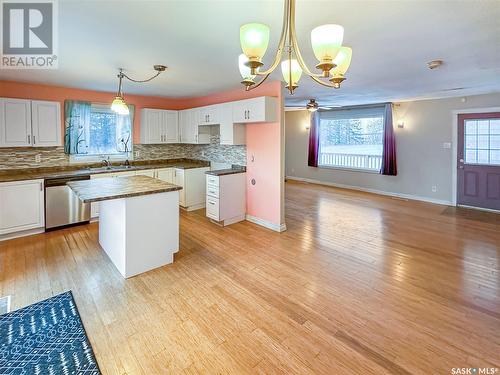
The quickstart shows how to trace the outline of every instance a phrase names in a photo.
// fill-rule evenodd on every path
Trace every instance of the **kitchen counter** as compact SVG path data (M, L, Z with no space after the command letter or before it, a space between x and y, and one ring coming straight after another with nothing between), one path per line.
M238 167L240 166L236 167L225 169L206 171L205 174L216 176L220 176L236 174L241 173L246 173L246 168L244 167Z
M71 182L67 184L74 192L82 202L87 203L95 202L113 199L127 198L144 195L175 191L183 189L182 187L175 185L147 176L129 176L118 178L104 178Z
M115 173L119 172L151 169L172 168L189 169L206 167L210 166L210 162L197 160L183 159L167 159L163 160L155 160L140 162L132 162L129 167L114 165L109 169L102 167L98 164L88 165L78 165L61 167L43 168L37 168L14 170L6 170L0 171L0 182L4 182L41 179L62 178L77 176L81 176L106 173Z

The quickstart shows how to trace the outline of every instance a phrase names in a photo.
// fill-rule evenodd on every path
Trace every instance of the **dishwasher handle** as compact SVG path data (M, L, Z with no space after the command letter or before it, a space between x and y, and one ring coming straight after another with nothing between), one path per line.
M69 182L77 181L88 180L90 179L90 175L86 175L82 176L75 176L71 177L57 178L49 179L45 180L45 187L62 186L66 185L68 181Z

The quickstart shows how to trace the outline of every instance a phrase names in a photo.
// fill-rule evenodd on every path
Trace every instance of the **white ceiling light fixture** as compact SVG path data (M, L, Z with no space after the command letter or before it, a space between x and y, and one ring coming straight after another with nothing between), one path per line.
M168 68L163 65L154 65L153 67L156 72L154 76L144 80L136 80L131 78L124 73L122 68L119 69L119 73L117 76L119 79L119 85L117 94L114 99L111 105L111 110L120 115L128 115L130 112L128 107L124 99L123 94L122 87L122 83L123 77L133 82L137 83L141 83L148 82L157 77L164 71Z
M273 64L266 70L259 70L263 66L262 59L268 47L270 30L267 25L256 23L248 23L240 27L240 41L242 50L247 59L243 64L250 69L249 73L245 71L245 76L242 71L243 83L247 91L257 87L264 82L280 63L283 51L287 52L287 57L281 64L282 72L291 95L298 86L298 82L303 72L319 84L337 89L345 79L344 75L350 65L352 54L352 48L342 46L344 33L344 29L341 25L331 24L324 25L314 28L311 32L311 42L314 53L319 62L316 67L322 73L314 73L308 68L303 59L297 41L295 26L295 0L285 0L283 22L280 40ZM263 77L257 84L253 79L258 75Z

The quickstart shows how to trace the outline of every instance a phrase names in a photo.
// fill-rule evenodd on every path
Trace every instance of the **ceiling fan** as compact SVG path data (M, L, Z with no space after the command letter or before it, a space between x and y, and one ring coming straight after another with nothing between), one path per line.
M311 99L306 103L305 107L303 106L286 106L286 111L302 110L306 109L310 112L314 112L318 110L319 109L327 109L325 110L342 107L340 106L319 106L319 105L315 99Z

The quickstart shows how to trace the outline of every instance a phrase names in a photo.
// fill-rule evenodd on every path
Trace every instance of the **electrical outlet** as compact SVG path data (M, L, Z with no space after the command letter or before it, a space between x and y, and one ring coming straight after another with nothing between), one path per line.
M443 145L443 149L451 149L451 143L449 142L444 142Z
M135 158L139 158L140 156L140 151L135 151L134 154Z
M36 154L35 157L35 163L40 163L41 161L41 156L40 154Z
M432 192L435 193L437 192L437 187L438 186L434 185L432 187Z

